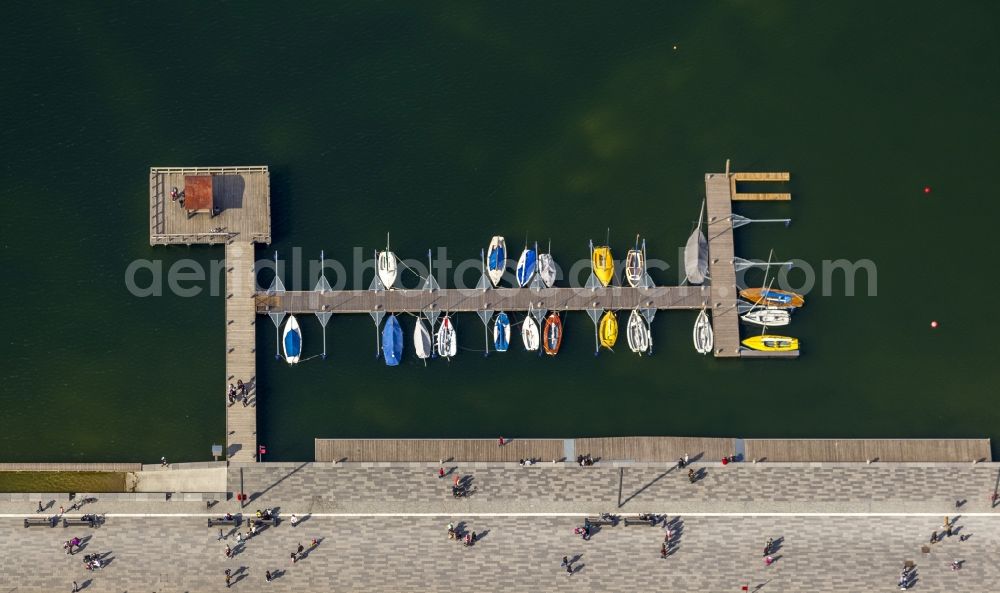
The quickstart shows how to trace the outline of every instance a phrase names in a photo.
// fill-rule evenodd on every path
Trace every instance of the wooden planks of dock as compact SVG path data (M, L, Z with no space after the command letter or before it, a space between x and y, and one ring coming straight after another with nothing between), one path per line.
M790 461L865 462L869 460L887 462L952 462L991 461L990 439L769 439L746 439L746 458L770 461Z
M268 166L226 166L222 167L151 167L149 180L150 200L150 244L222 244L230 240L270 244L271 238L270 199L270 180ZM182 192L188 176L211 176L216 213L189 214L170 194L173 187Z
M564 458L564 441L560 439L513 439L500 447L498 439L317 439L315 441L315 460L326 462L442 462L516 462L522 459L532 459L550 462Z
M623 460L645 462L673 462L688 455L691 461L717 461L724 457L733 455L735 451L735 438L671 437L604 437L600 438L580 438L575 440L576 454L589 455L597 459L608 461Z
M250 405L246 406L239 402L226 407L227 460L244 462L255 461L257 449L256 406L259 395L256 384L255 357L255 324L256 320L254 298L255 273L254 268L254 244L242 241L234 241L227 244L225 250L226 292L226 380L218 392L219 399L228 403L225 393L229 385L241 380L248 385Z
M537 290L507 288L482 290L474 289L440 289L432 292L420 290L398 290L384 291L356 290L320 292L312 291L292 291L280 293L258 293L256 297L257 313L264 314L273 311L296 313L332 312L337 313L368 313L374 311L418 313L427 310L454 312L471 312L487 310L522 311L533 309L564 311L569 310L603 309L626 310L638 308L673 309L700 309L708 303L709 291L708 287L684 286L643 289L629 287L585 288L554 288Z
M714 355L721 358L736 357L740 356L740 344L739 321L737 306L738 297L735 274L730 182L725 174L710 173L705 176L707 223L707 235L709 246L709 267L711 291L712 326L714 333Z

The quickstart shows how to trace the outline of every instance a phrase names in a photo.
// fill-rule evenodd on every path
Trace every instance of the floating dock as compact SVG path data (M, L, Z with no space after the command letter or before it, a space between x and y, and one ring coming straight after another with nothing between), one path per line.
M754 357L795 357L799 352L777 353L754 352L741 348L733 230L736 220L730 203L735 200L789 200L790 193L737 193L737 182L787 182L790 173L730 173L728 160L725 172L705 174L708 249L710 279L704 286L540 288L393 290L345 290L285 291L278 282L270 291L256 291L255 243L271 243L270 182L268 166L186 167L154 167L149 170L150 245L225 244L226 271L226 378L218 392L223 402L229 384L241 380L248 386L250 405L227 405L226 454L229 461L249 462L257 459L255 338L256 316L313 313L325 321L332 314L372 314L446 312L610 310L711 310L715 340L714 355L719 358Z

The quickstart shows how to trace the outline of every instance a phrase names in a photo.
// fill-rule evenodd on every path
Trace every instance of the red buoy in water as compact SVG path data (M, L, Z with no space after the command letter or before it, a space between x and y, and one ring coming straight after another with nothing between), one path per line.
M931 328L937 328L938 326L938 322L935 320L930 323Z
M923 188L923 192L926 194L930 194L931 192L931 188L930 186L926 186Z

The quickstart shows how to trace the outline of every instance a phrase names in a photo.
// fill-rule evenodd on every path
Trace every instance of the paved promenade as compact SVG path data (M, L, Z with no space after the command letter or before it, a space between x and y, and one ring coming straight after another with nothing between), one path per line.
M276 505L286 521L238 547L233 537L218 542L218 528L207 529L206 516L241 510L235 499L210 508L191 502L114 502L108 496L84 507L86 512L107 513L107 524L99 529L23 527L23 516L35 515L36 501L0 503L0 553L8 560L0 579L4 591L69 591L74 579L89 592L136 591L224 591L226 567L236 574L234 589L246 591L511 591L739 591L742 584L759 591L892 591L904 560L917 563L915 591L989 591L1000 578L1000 507L993 511L989 500L1000 464L845 465L694 464L702 477L692 485L685 472L655 466L593 467L468 464L441 480L433 466L366 467L362 465L274 464L229 469L229 481L255 497L245 511ZM665 513L671 518L674 543L667 559L659 558L664 528L620 525L600 528L588 542L573 533L583 516L604 511L622 514ZM83 569L80 556L66 556L61 543L73 536L88 537L84 553L107 552L110 565L94 574ZM484 536L469 549L446 538L448 522ZM449 491L455 472L476 490L469 498L454 500ZM948 515L958 531L933 546L927 540ZM764 566L761 549L769 536L778 543L773 566ZM313 538L321 543L293 566L288 555L301 543L308 549ZM572 577L559 567L563 555L576 559ZM286 520L292 512L305 519L295 528ZM280 574L273 583L263 582L266 569ZM238 554L226 560L224 545L233 546ZM959 571L948 566L955 559L963 561Z

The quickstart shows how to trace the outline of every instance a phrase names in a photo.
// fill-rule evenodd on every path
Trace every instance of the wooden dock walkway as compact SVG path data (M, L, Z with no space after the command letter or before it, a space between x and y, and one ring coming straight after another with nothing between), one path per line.
M855 462L875 461L890 462L952 462L991 461L991 439L766 439L746 439L746 456L748 460L755 459L769 461L810 461Z
M474 289L442 289L431 292L422 290L395 290L387 291L353 290L318 292L314 291L292 291L274 294L265 292L256 294L256 309L259 314L280 311L298 314L322 312L343 313L368 313L374 311L415 313L427 310L454 312L471 312L487 310L504 311L526 311L530 308L556 311L598 309L628 310L638 308L673 309L700 309L708 304L709 292L708 287L685 286L642 289L627 287L603 287L592 290L587 288L555 288L535 290L526 288Z
M687 454L691 462L718 462L725 457L742 454L742 461L785 462L864 462L868 460L888 462L991 462L990 439L744 439L725 437L590 437L571 439L510 439L503 448L493 439L315 439L315 461L320 462L467 462L511 462L531 458L541 462L561 461L574 462L577 455L590 455L596 460L606 462L659 462L672 464Z
M726 174L710 173L705 176L707 220L707 235L709 247L709 267L711 291L712 324L714 332L714 355L721 358L740 357L740 347L739 315L737 310L738 290L736 285L730 183Z
M239 403L227 406L227 443L226 456L231 461L255 461L257 448L256 404L260 395L256 388L255 353L255 325L256 319L254 303L254 245L248 242L234 241L227 244L225 249L226 283L226 381L218 393L221 401L228 403L225 393L230 383L235 384L238 379L249 385L250 407Z
M150 245L191 244L225 244L226 276L226 380L218 389L212 388L211 393L225 404L227 387L239 379L248 384L250 406L245 407L240 403L227 407L226 456L231 461L251 462L257 459L256 402L259 395L256 389L255 354L255 302L254 243L270 243L271 235L269 170L267 166L227 166L223 167L151 167L150 172ZM186 177L210 177L213 212L190 213L171 197L171 189L184 190Z

